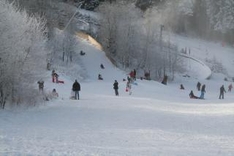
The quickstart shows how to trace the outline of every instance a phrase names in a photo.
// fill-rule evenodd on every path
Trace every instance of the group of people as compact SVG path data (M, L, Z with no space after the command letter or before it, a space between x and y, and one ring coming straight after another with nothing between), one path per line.
M196 86L197 90L201 92L200 96L195 96L193 90L190 91L189 96L190 98L195 99L204 99L204 96L206 92L206 85L204 84L202 85L199 81ZM128 78L127 76L126 90L129 94L130 96L132 93L132 88L131 84L136 80L136 71L135 69L130 72ZM79 100L79 93L81 89L80 83L76 80L75 81L72 86L72 98ZM52 70L52 82L55 83L59 83L58 77L60 76L54 71L56 70ZM118 86L119 84L117 80L115 80L113 84L113 88L116 96L119 96L119 91L118 93L119 86ZM219 100L220 99L224 99L224 93L226 93L226 91L223 84L220 88ZM38 83L39 89L40 92L43 93L44 85L44 81L42 80L40 80L36 83ZM54 88L51 93L51 94L53 97L57 97L59 96L55 88ZM233 87L231 83L228 87L228 90L230 93ZM101 74L98 74L98 78L99 80L103 80ZM180 89L184 90L185 89L183 85L184 84L180 84ZM101 69L105 69L104 65L102 63L100 66Z
M206 86L204 83L201 88L201 84L199 81L197 84L197 90L200 91L201 91L200 97L194 95L193 90L190 91L189 96L190 98L197 99L204 99L204 96L206 92Z
M44 92L44 81L42 80L40 80L36 83L38 83L39 91L39 92L43 94ZM51 93L51 96L54 97L58 97L59 96L56 90L57 89L53 89Z
M128 77L127 77L126 90L125 91L129 93L130 96L132 93L132 84L136 79L136 71L134 68L134 70L130 72ZM116 79L113 84L113 88L115 92L115 95L118 96L119 96L118 88L119 90L118 82ZM125 79L122 80L126 81Z
M204 99L204 96L206 92L206 86L204 83L202 86L200 82L198 82L196 88L197 86L197 90L200 91L201 91L201 95L199 97L194 95L193 90L190 91L189 96L190 98L197 99ZM226 93L226 91L224 86L223 84L220 88L219 97L219 99L224 99L224 93ZM233 87L231 83L228 87L228 90L230 93ZM183 85L181 83L180 88L180 89L184 89Z
M59 75L54 71L56 70L52 70L52 75L51 73L52 78L52 82L55 83L65 83L63 81L59 81L58 79ZM43 94L44 94L44 82L42 79L37 82L39 88L39 92ZM55 88L51 91L51 92L49 96L52 97L58 97L59 96ZM45 98L48 99L48 97Z

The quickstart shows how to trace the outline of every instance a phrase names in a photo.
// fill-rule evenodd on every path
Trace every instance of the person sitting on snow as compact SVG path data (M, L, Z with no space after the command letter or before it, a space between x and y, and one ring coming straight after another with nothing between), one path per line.
M101 69L105 69L104 65L102 63L100 66Z
M182 83L180 86L181 91L182 90L184 90L185 89Z
M198 97L194 95L193 91L191 90L190 94L189 95L190 98L194 99L198 99Z
M103 80L102 76L101 75L100 73L98 76L98 80Z
M85 55L85 51L84 53L81 49L80 54L81 56Z
M58 97L59 96L57 92L56 93L56 89L53 89L52 92L52 96L54 97Z

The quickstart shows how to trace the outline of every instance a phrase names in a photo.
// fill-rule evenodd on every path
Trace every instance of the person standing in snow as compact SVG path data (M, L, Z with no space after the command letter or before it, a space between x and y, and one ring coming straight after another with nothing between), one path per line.
M166 75L164 75L164 77L161 83L165 85L167 85L168 76Z
M197 90L200 91L201 83L199 81L197 84Z
M206 90L205 89L206 85L204 85L206 84L202 85L201 92L200 99L204 99L204 97Z
M134 79L136 82L136 70L135 69L133 71L134 75Z
M134 76L134 71L131 71L129 74L132 82L134 79L135 81Z
M75 92L75 99L78 99L79 101L79 92L81 89L79 82L76 80L75 81L73 84L72 90Z
M116 79L113 85L113 89L115 90L115 95L118 96L119 95L118 90L119 89L117 80Z
M57 92L56 93L56 89L53 89L52 92L52 97L53 97L57 98L59 96Z
M57 84L58 82L58 78L59 76L55 71L54 75L54 79Z
M131 79L128 75L127 77L127 81L130 82L131 82Z
M132 94L131 85L130 81L127 81L126 88L126 92L130 92L129 93L130 96Z
M38 83L39 91L42 92L43 92L44 85L44 81L42 80L41 80L36 83Z
M223 84L220 88L220 92L219 99L224 99L224 91L226 94L226 91L224 87L224 86Z
M228 87L228 90L230 93L233 87L231 83Z
M52 75L51 73L52 79L53 84L55 81L55 70L52 70Z

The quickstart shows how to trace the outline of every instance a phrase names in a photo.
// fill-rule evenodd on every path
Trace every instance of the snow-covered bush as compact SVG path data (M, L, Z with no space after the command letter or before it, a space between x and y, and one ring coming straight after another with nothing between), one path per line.
M227 71L226 70L223 66L223 64L214 57L213 59L206 59L206 62L214 74L215 73L222 73L226 75L227 75Z

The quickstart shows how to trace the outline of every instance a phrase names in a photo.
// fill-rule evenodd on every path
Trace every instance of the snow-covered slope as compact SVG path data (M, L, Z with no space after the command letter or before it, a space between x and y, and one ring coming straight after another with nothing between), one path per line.
M80 100L69 100L71 87L76 77L68 77L60 73L60 79L65 81L65 84L55 84L51 82L50 73L48 71L48 78L45 82L46 91L50 91L55 87L59 94L59 99L52 100L40 106L25 110L18 110L12 109L4 110L0 110L0 155L6 156L11 155L22 155L81 156L174 156L221 156L234 154L234 136L233 132L234 126L233 120L234 116L234 102L233 92L226 93L224 101L218 99L220 85L227 85L231 82L225 82L214 75L211 80L187 78L189 77L177 79L166 86L158 82L142 80L137 80L137 85L133 85L131 96L125 90L126 82L121 80L126 77L126 73L113 66L102 51L97 50L84 41L78 46L87 54L81 57L82 64L89 76L86 80L80 81L81 85ZM197 95L201 94L195 88L197 81L207 85L207 91L205 95L206 100L201 100L189 99L188 95L191 89ZM114 96L113 84L114 80L118 80L120 85L120 96ZM105 80L101 81L97 80L97 76L100 72ZM179 90L180 83L183 83L185 90ZM105 66L105 70L100 68L101 62ZM227 54L227 61L231 58Z
M177 45L178 45L180 49L185 48L188 50L190 49L190 56L194 57L204 62L207 62L215 60L222 65L225 71L221 71L225 73L227 77L234 77L234 67L233 69L234 61L233 57L234 53L234 49L233 48L221 43L222 42L213 43L215 42L210 42L199 39L191 39L191 38L174 35L171 35L171 41Z

